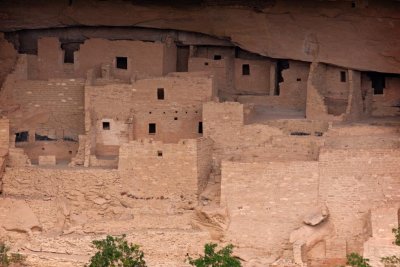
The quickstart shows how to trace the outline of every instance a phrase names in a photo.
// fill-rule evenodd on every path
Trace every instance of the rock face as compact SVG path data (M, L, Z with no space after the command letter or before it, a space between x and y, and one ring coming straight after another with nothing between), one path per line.
M315 226L319 224L327 219L329 215L329 211L328 211L327 207L318 207L314 209L308 214L307 214L303 220L304 223L311 226Z
M244 49L274 58L286 58L307 61L315 61L337 65L348 68L393 73L399 73L400 65L400 52L399 48L400 32L400 5L398 1L304 1L300 4L294 1L260 1L250 1L245 4L235 1L206 1L200 1L188 6L177 5L173 6L162 5L160 1L141 2L135 1L53 1L44 0L35 2L21 1L1 1L0 6L0 31L77 26L81 25L94 26L102 25L111 26L133 26L183 30L208 34L228 39Z

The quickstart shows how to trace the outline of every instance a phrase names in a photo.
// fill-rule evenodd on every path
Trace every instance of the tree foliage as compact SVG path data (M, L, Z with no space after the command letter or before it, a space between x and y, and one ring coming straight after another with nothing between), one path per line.
M366 259L362 257L362 256L357 253L352 253L348 255L347 256L347 264L353 267L372 267L369 263L369 259Z
M188 256L188 261L192 266L201 267L241 267L240 261L236 258L232 256L233 246L231 244L215 252L217 245L218 244L210 243L205 245L204 252L204 256L200 256L199 258L195 259Z
M98 250L94 256L90 259L90 263L85 267L147 267L144 259L144 253L140 250L138 245L129 243L125 240L125 234L120 237L115 237L108 235L105 239L101 240L95 240L92 242L95 248Z
M0 266L2 267L6 267L11 265L12 264L18 264L23 265L26 258L22 255L18 253L9 253L10 249L5 243L1 242L0 243Z

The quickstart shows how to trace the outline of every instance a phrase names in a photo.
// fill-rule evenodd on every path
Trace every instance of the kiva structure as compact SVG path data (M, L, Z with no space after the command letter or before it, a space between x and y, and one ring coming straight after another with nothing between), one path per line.
M174 32L151 29L132 29L132 38L126 38L126 29L116 27L114 33L98 26L98 32L85 34L85 28L12 32L0 35L0 47L6 57L0 97L0 239L10 242L13 248L26 256L29 266L83 266L93 252L91 241L107 234L127 234L128 239L142 246L149 266L188 266L184 255L200 253L206 242L232 243L244 266L292 266L327 267L345 264L347 254L357 252L370 259L373 266L383 266L380 257L400 254L400 249L394 245L391 230L400 226L400 74L380 72L366 68L351 68L318 60L319 46L313 35L305 38L304 51L313 60L297 60L263 56L242 48L230 41L183 31Z

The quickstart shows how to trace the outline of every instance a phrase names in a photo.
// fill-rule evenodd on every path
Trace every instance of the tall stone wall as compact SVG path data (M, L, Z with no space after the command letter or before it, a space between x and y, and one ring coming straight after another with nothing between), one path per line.
M399 196L400 181L398 180L399 174L400 152L396 149L325 149L320 152L319 163L319 172L320 178L319 193L319 197L322 202L326 203L330 211L330 220L334 223L336 230L336 239L341 240L347 244L347 251L342 251L342 255L354 251L361 252L363 243L370 235L370 229L367 223L369 219L369 212L371 208L387 203L400 201ZM333 249L328 247L327 250Z
M11 132L33 130L37 130L40 135L50 129L59 132L58 136L74 136L76 137L84 132L84 84L83 80L77 79L56 79L48 81L28 80L17 80L12 84L5 84L11 88L4 88L12 93L11 103L20 107L9 114Z
M226 238L235 244L239 244L243 251L252 249L254 254L247 257L258 257L272 260L278 257L282 251L288 248L288 240L291 232L302 225L302 220L306 213L318 204L318 162L283 162L244 163L223 161L221 168L222 172L221 185L221 204L227 206L230 222L226 234Z
M188 140L182 140L176 144L166 144L158 141L146 140L142 140L134 141L124 144L120 147L118 171L120 171L125 183L129 185L126 190L137 196L142 196L151 193L153 197L179 199L186 199L189 205L195 205L199 191L205 185L208 178L208 173L211 168L211 142L206 140L186 139Z

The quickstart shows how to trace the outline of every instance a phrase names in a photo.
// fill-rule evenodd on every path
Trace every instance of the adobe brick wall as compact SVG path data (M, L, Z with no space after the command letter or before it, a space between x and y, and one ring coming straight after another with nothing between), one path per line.
M263 258L277 257L287 245L290 233L296 228L301 226L303 217L307 211L318 204L318 162L278 162L244 163L223 161L221 168L222 173L221 182L221 204L227 206L230 222L226 235L226 239L243 248L247 247L259 251Z
M113 76L120 79L128 80L133 75L139 77L158 76L162 76L168 71L174 71L174 69L170 67L170 55L167 59L165 53L172 53L176 56L176 47L174 48L166 49L164 43L120 40L114 41L93 38L85 41L85 43L81 45L77 55L77 60L75 70L76 74L80 77L84 77L89 69L96 67L100 67L102 63L110 64ZM126 70L116 68L116 57L128 57L128 66ZM163 69L165 65L166 70Z
M383 91L383 95L372 95L372 116L400 116L400 78L390 77L386 77L386 86Z
M208 174L211 167L211 142L206 140L187 139L179 141L177 144L169 144L158 141L146 140L140 140L134 141L121 145L120 149L118 169L126 184L130 185L125 189L137 196L150 195L154 197L160 197L174 199L186 199L189 204L196 204L199 190L204 187L208 178Z
M56 130L62 135L75 137L79 134L84 133L84 95L83 80L77 79L55 79L50 81L28 80L17 80L12 84L7 84L4 90L12 92L11 99L12 103L20 106L19 110L9 115L11 132L31 130Z
M322 149L320 153L319 162L319 172L320 178L319 193L319 197L322 202L326 203L330 211L330 220L335 224L336 232L336 239L345 239L347 244L347 250L343 253L354 251L361 252L363 243L371 234L368 229L366 223L369 219L369 209L388 203L398 202L400 194L400 182L398 179L400 172L398 167L400 162L400 153L398 149L370 149ZM327 250L332 249L327 246Z
M234 86L236 92L247 93L269 94L270 88L270 71L271 65L275 64L275 62L268 60L255 60L235 58L234 61ZM242 64L249 64L250 74L248 75L242 75Z

